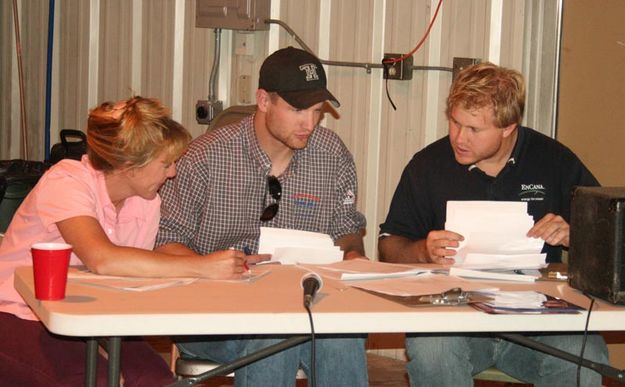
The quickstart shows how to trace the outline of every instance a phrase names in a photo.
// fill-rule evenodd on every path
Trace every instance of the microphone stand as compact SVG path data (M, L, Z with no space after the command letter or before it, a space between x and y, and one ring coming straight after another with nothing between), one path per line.
M602 375L621 382L625 382L625 374L623 371L610 366L592 361L558 349L554 347L544 344L520 334L508 333L498 333L499 336L507 340L530 348L571 362L576 364L580 364L585 367L593 370Z
M170 387L178 387L191 386L204 381L209 378L217 376L227 375L236 369L240 368L254 362L294 346L310 340L310 335L304 336L295 336L252 353L227 364L225 364L196 376L183 379L167 386Z

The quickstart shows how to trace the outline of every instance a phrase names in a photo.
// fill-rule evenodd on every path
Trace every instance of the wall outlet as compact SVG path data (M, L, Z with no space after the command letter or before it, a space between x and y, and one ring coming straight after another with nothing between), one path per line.
M386 68L383 72L383 78L386 79L404 80L408 80L412 79L413 72L412 68L413 64L413 57L409 55L406 59L386 65ZM394 59L402 57L402 54L397 54L385 53L383 61L390 59Z
M454 81L456 77L458 72L459 72L466 67L476 64L481 62L481 60L477 58L454 57L453 60L453 67L452 78Z

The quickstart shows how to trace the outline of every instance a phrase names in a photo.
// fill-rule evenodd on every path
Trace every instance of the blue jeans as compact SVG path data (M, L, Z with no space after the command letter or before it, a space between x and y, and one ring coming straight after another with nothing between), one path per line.
M368 386L368 379L365 349L365 338L361 336L316 335L316 385L320 387L330 386L363 387ZM235 387L269 387L294 386L296 374L300 368L309 375L310 371L311 343L306 342L267 357L235 371ZM176 338L176 344L184 357L207 359L221 363L227 363L281 341L288 337L276 336L209 336L205 337Z
M487 334L462 335L426 335L421 334L406 336L406 349L409 360L407 367L411 386L451 386L456 387L473 385L472 377L482 371L493 366L511 376L526 383L532 383L536 387L573 386L577 385L577 365L572 363ZM528 337L570 353L579 354L583 338L582 334L553 335L541 333L541 335L525 335ZM606 364L608 363L607 347L602 337L597 334L588 334L583 358ZM601 386L601 375L582 366L580 386Z

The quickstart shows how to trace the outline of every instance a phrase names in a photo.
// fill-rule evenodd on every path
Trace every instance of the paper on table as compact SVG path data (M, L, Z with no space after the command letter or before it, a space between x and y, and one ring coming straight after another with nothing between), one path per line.
M472 253L466 255L464 262L454 266L465 268L480 269L498 269L502 270L519 269L539 269L547 266L545 253L531 254L482 254Z
M474 278L486 280L499 280L523 282L535 282L540 276L522 274L512 273L505 273L489 270L474 270L457 267L451 267L449 270L449 275L467 278Z
M421 275L427 275L432 273L428 270L415 269L410 270L392 273L343 273L341 276L341 280L347 281L370 280L385 279L394 278L409 277Z
M259 250L259 254L267 253L272 254L276 247L292 246L305 247L311 247L330 246L335 247L333 241L329 235L320 233L298 230L278 228L260 227Z
M548 295L533 291L487 291L479 293L491 298L491 301L480 302L470 304L475 308L490 314L549 314L578 313L584 309L577 305L569 303L565 300L553 297Z
M189 285L199 280L206 280L208 279L179 277L161 278L135 277L117 276L100 275L90 272L85 266L75 266L69 268L68 275L68 282L88 286L117 290L138 292L154 290L172 287ZM209 281L232 282L240 282L253 283L270 274L271 270L253 270L252 272L243 274L240 279L211 280Z
M349 282L349 286L353 287L384 294L398 296L417 296L442 293L454 288L460 288L464 291L472 291L488 289L493 291L493 287L479 282L465 280L457 277L452 277L445 275L428 275L424 276L395 278L383 281L359 281Z
M458 287L466 291L481 289L493 290L493 287L474 281L470 281L455 277L446 276L446 271L439 266L427 265L408 265L387 263L365 259L354 259L339 262L328 265L299 265L308 270L313 271L330 280L353 287L394 296L410 296L440 293ZM345 281L344 278L352 278L363 275L367 280L355 280ZM411 273L407 276L395 276L403 273ZM376 278L366 278L369 274ZM445 275L437 275L441 272L445 272ZM384 279L373 281L369 279ZM419 276L418 272L424 273Z
M526 233L534 224L532 217L527 214L527 202L486 201L448 201L445 229L459 233L466 238L460 244L454 257L456 265L469 267L506 268L510 269L521 268L538 268L545 266L545 255L540 253L544 243L541 239L527 237Z
M547 298L544 294L534 291L495 291L493 292L482 292L493 298L492 301L485 302L486 304L497 307L524 308L537 308L542 307Z
M334 249L324 248L298 247L276 247L272 255L271 261L278 261L283 264L311 263L320 264L327 264L340 261L343 259L343 252L338 248Z
M68 272L68 282L89 286L108 288L112 289L138 292L154 290L171 287L187 285L195 282L198 278L156 278L134 277L109 276L92 273L84 269L72 267Z
M172 287L188 285L196 281L196 279L150 279L137 283L137 281L122 279L117 280L113 279L104 279L95 281L84 279L82 280L73 278L73 279L68 278L69 282L82 285L96 287L106 288L118 290L139 292L155 290Z
M272 261L278 261L284 264L307 263L326 264L343 260L343 253L338 246L335 246L331 237L326 234L297 230L261 227L259 242L259 254L272 254Z
M376 261L372 261L368 259L353 259L349 260L344 260L327 265L320 266L308 264L309 265L299 265L309 270L313 271L327 278L331 278L341 280L356 280L392 278L407 276L413 276L432 272L431 268L427 268L410 265L395 264Z

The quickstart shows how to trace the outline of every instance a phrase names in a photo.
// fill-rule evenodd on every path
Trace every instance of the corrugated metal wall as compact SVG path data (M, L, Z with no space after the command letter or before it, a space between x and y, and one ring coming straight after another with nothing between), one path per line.
M173 115L197 136L207 128L195 122L195 102L207 98L210 71L214 56L215 32L211 29L195 27L195 0L56 0L56 13L52 133L52 143L58 141L58 131L63 128L84 128L88 109L103 101L126 98L134 94L157 97L173 108ZM360 182L359 206L368 218L366 246L369 257L376 257L377 225L383 220L402 169L413 154L428 143L446 134L444 103L452 73L443 71L415 71L412 81L389 81L388 90L398 109L393 111L386 97L380 69L347 68L330 66L327 70L330 88L342 103L337 119L327 114L325 124L338 132L354 155ZM552 132L555 43L559 0L445 0L430 37L414 56L414 65L451 67L453 57L476 57L521 70L528 76L532 93L528 106L528 123L547 133ZM411 50L422 36L439 0L273 0L271 17L287 23L322 59L379 63L385 52L403 53ZM298 44L276 24L268 30L249 33L222 30L218 97L228 106L252 99L258 80L257 72L265 56L275 49ZM26 77L26 101L31 159L43 159L43 134L47 3L39 0L19 0L24 69ZM0 108L0 159L19 158L19 100L11 2L3 0L0 4L0 96L4 102ZM251 53L237 54L236 45L243 40L251 44ZM244 95L239 92L246 78L252 89Z

